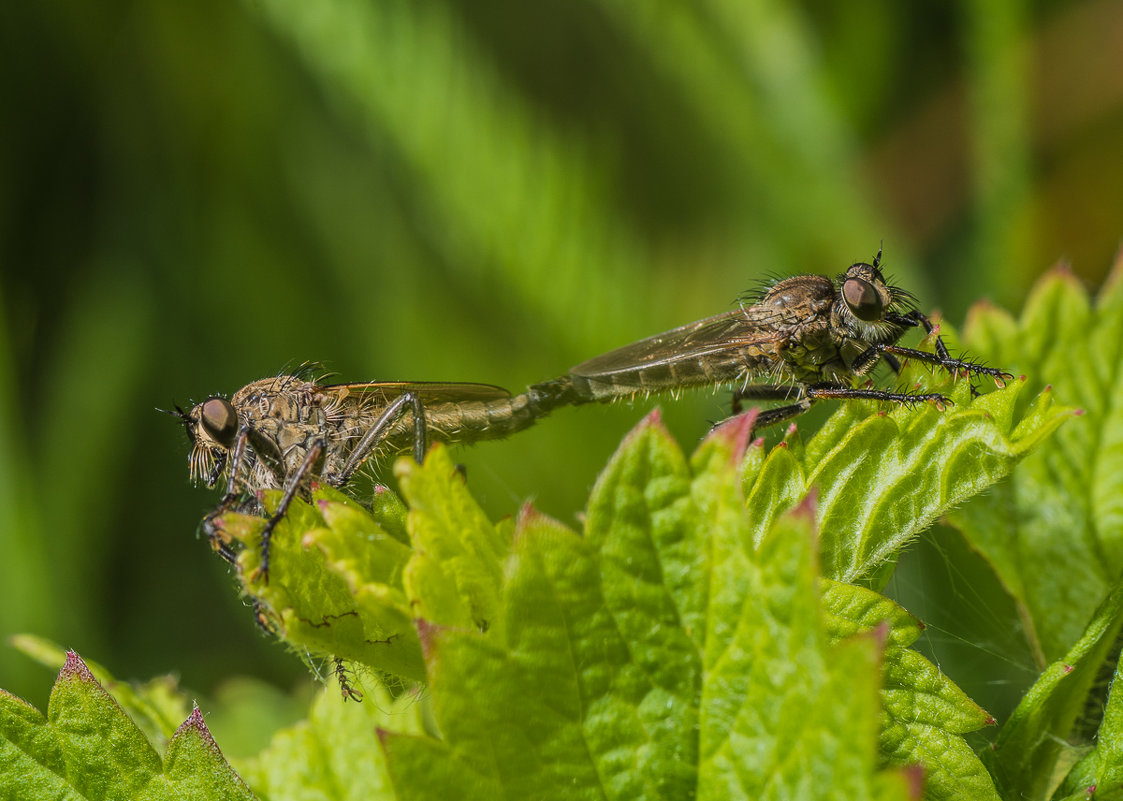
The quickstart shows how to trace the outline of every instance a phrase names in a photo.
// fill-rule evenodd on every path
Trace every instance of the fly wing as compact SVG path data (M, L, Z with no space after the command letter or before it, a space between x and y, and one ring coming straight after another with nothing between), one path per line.
M480 383L460 382L360 382L323 386L323 390L338 394L343 397L370 398L385 402L411 392L430 403L453 403L467 401L494 401L511 399L510 391L498 386Z
M593 379L637 370L667 366L699 359L752 345L767 345L776 341L780 335L779 326L784 320L783 315L757 306L753 306L704 319L622 347L579 364L569 371L570 375Z

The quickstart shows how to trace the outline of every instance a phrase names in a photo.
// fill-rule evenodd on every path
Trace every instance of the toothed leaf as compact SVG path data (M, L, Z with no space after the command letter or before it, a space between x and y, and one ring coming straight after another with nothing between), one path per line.
M593 490L584 537L528 509L520 516L498 606L501 621L490 630L422 623L420 627L436 718L444 739L389 734L384 742L399 798L447 798L451 787L461 797L608 798L907 798L915 788L904 775L879 771L877 749L881 640L868 634L831 646L822 620L811 506L780 518L755 549L743 510L741 473L748 426L743 422L721 429L688 461L657 421L649 421L631 433ZM452 477L437 475L426 491L445 494Z
M0 798L103 799L133 799L149 801L195 798L254 799L253 794L226 762L196 708L169 738L163 758L77 655L69 652L53 689L46 716L13 695L0 691Z
M1024 456L1072 415L1072 410L1053 405L1051 393L1041 393L1024 413L1015 413L1025 382L1013 381L1007 387L973 399L967 381L955 384L924 372L926 390L946 393L955 403L942 411L928 404L884 410L869 402L846 402L802 449L783 447L772 450L760 472L747 481L748 508L755 523L752 536L759 543L774 517L814 487L818 490L818 519L821 530L821 559L824 576L846 582L876 583L882 568L896 558L902 546L954 507L1007 476Z
M1050 384L1059 402L1080 405L1085 415L1062 429L1052 445L1036 453L982 503L970 504L949 516L972 545L986 557L1023 610L1023 618L1041 663L1057 660L1077 640L1090 617L1123 572L1123 260L1121 256L1095 302L1067 270L1055 270L1038 281L1019 320L989 306L973 310L964 338L974 347L1027 376L1032 390Z

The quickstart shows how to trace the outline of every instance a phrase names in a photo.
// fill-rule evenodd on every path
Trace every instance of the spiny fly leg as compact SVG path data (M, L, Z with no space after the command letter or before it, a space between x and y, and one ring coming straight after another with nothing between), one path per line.
M223 497L218 506L204 517L201 526L212 549L224 560L230 564L235 564L237 559L238 551L234 546L232 539L227 535L218 521L223 515L238 508L240 497L235 494L228 494Z
M937 408L942 410L953 403L949 398L937 393L902 393L866 388L855 388L832 384L819 384L809 386L805 389L810 399L817 400L822 398L875 400L909 406L922 402L932 402Z
M424 455L426 435L426 422L420 398L413 392L405 392L386 407L367 431L352 452L346 463L337 476L330 478L330 483L337 487L342 486L348 482L353 474L368 457L373 454L386 437L391 428L405 412L407 406L412 407L414 419L414 444L415 458L420 462Z
M344 661L341 657L333 657L334 669L333 671L339 684L341 693L344 701L351 700L357 703L361 703L364 697L362 692L353 686L348 677L348 670Z
M810 409L813 401L810 397L806 397L796 403L764 410L759 412L753 426L750 436L755 437L759 431L800 416Z
M971 361L909 348L894 345L880 344L876 348L883 354L890 354L908 359L914 359L925 363L941 366L953 375L983 375L992 377L999 388L1006 386L1004 381L1013 379L1013 375L998 368L993 368Z
M750 384L735 390L732 396L732 405L734 417L742 412L742 399L765 401L788 400L805 394L804 386L798 384L782 385ZM760 411L753 426L753 434L760 430L800 415L809 409L811 404L810 400L804 397L794 404Z
M260 565L258 574L262 583L268 584L270 550L272 534L276 526L284 517L292 501L324 451L326 443L321 439L316 439L310 446L304 460L299 467L289 478L284 487L282 498L277 508L267 521L261 533L260 548Z
M903 315L887 315L886 320L913 327L921 326L927 335L931 335L938 329L928 317L918 310L915 309ZM934 342L935 354L942 359L951 359L951 355L941 337L937 335Z
M256 598L251 598L252 611L255 623L265 634L272 635L277 634L277 629L273 623L268 609L261 601Z

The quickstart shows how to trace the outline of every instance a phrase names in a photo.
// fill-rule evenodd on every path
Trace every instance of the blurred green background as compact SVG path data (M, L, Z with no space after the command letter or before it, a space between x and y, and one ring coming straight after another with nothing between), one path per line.
M1017 309L1036 275L1063 258L1093 287L1107 270L1123 233L1123 4L1114 1L954 3L556 0L153 2L44 0L6 4L0 15L0 141L0 635L27 631L53 638L129 678L175 670L191 689L210 695L225 677L247 673L287 687L308 675L302 664L256 630L224 567L195 530L218 495L188 484L183 426L154 410L227 392L302 360L323 360L345 380L475 380L519 389L607 349L722 310L767 275L839 271L884 246L887 272L956 323L981 296ZM456 452L491 516L511 515L526 498L573 525L592 481L622 435L654 404L566 410L516 438ZM906 555L902 569L927 578L893 583L919 615L947 616L945 638L967 656L936 655L955 679L1024 686L1034 673L1014 634L957 632L955 603L993 625L1004 600L985 565L939 579L955 534L944 531ZM688 450L728 408L726 395L703 393L662 402L669 424ZM51 677L6 646L0 650L0 686L42 705ZM994 651L996 669L975 664Z

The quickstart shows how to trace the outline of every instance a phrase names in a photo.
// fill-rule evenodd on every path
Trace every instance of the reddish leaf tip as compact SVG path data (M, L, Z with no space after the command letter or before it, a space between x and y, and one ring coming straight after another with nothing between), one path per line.
M811 487L801 501L793 507L789 513L794 519L802 519L806 521L813 527L815 524L817 509L817 497L818 491L817 487Z
M984 722L984 726L990 726L997 725L996 719L992 716L988 716Z
M179 729L181 731L188 728L192 728L197 730L201 733L206 733L209 737L209 733L202 714L196 702L191 712Z
M925 772L922 765L910 765L903 768L907 786L907 791L910 798L920 801L924 794L924 784Z
M1075 416L1082 416L1087 412L1082 408L1075 408L1072 413Z
M716 426L711 432L709 436L726 440L732 446L734 463L741 461L748 446L755 421L759 413L759 409L753 408L748 411L730 418Z
M64 665L60 671L59 680L73 676L83 681L97 682L89 668L81 657L73 650L66 651L66 657Z
M883 649L888 640L890 634L891 628L888 622L883 620L875 627L871 630L871 634L876 640L880 649Z
M199 737L207 748L215 752L221 757L221 750L214 739L207 726L198 705L194 703L192 712L176 730L173 736L173 740L192 732Z
M546 518L546 516L538 511L533 505L532 501L526 501L520 508L516 515L514 536L517 541L522 537L527 527L538 521Z
M433 623L424 618L418 618L414 621L420 643L422 648L422 655L426 662L434 655L439 635L446 627L439 624Z
M624 438L620 446L622 449L636 438L643 436L650 428L667 435L667 431L662 421L660 408L656 407L643 418Z

